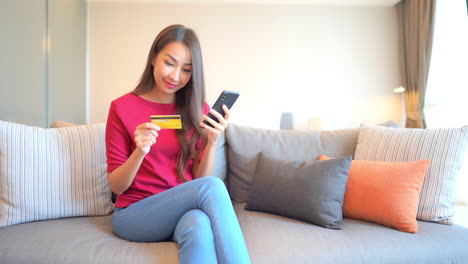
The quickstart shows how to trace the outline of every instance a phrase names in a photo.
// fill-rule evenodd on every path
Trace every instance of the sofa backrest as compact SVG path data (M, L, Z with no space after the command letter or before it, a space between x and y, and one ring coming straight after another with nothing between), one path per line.
M227 149L226 145L225 134L224 133L220 135L220 136L216 150L215 160L213 174L211 175L217 177L225 181L226 181L227 171Z
M212 176L218 177L219 178L223 180L225 180L227 172L226 157L225 137L222 133L219 140L216 151L216 156L213 174ZM51 128L53 128L72 127L77 125L71 123L59 120L56 121L55 120L51 126ZM98 143L105 149L105 142L103 137L102 141ZM105 126L105 123L99 123L104 126Z
M230 124L226 132L227 152L228 166L227 179L228 187L231 198L234 202L246 202L248 198L250 186L252 184L253 176L256 166L258 154L261 152L273 158L287 160L301 160L310 161L317 160L320 154L324 154L331 157L353 156L355 151L359 130L358 128L329 131L306 131L284 130L274 130L246 127L234 124Z

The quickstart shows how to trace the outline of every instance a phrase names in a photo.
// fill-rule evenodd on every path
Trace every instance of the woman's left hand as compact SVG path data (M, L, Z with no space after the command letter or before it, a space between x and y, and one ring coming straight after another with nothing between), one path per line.
M230 115L229 109L224 105L223 104L222 108L225 114L224 117L214 109L210 109L210 113L212 114L218 119L219 123L210 118L206 115L203 115L203 119L207 121L214 126L212 127L206 124L203 121L199 123L201 127L207 129L208 133L207 135L208 139L208 142L214 143L218 143L217 142L221 133L223 133L228 126L228 122Z

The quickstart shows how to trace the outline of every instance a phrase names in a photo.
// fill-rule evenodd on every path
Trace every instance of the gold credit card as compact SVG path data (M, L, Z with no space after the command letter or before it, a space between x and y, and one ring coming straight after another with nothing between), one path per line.
M181 117L180 115L151 115L151 122L159 126L160 128L165 129L180 129L182 128Z

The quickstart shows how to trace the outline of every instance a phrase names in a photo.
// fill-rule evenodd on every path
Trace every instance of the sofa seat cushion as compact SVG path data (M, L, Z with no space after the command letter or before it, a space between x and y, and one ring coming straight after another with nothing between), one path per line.
M454 264L468 263L468 229L456 225L450 226L427 222L419 221L419 233L413 234L398 231L394 229L373 223L345 218L343 219L342 230L334 230L321 227L305 222L284 217L260 212L244 210L245 203L239 203L234 206L240 222L249 252L253 263L316 263L429 263L449 263Z
M0 229L0 263L45 263L71 263L168 263L178 263L178 252L177 245L173 242L147 243L138 243L126 241L119 238L112 232L111 216L98 216L96 217L82 217L33 222L11 226Z

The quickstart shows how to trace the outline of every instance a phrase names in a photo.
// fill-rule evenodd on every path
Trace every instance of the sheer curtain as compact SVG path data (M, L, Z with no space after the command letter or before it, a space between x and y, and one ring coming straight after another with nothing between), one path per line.
M431 63L425 101L425 111L427 127L459 127L464 125L468 125L468 20L467 9L465 0L450 0L448 1L437 1L436 7L434 35Z
M446 0L444 1L437 1L435 16L434 36L432 54L425 101L425 112L427 127L459 127L468 125L468 26L467 1L463 0ZM461 171L458 189L457 208L455 214L455 221L460 224L468 227L468 154Z

